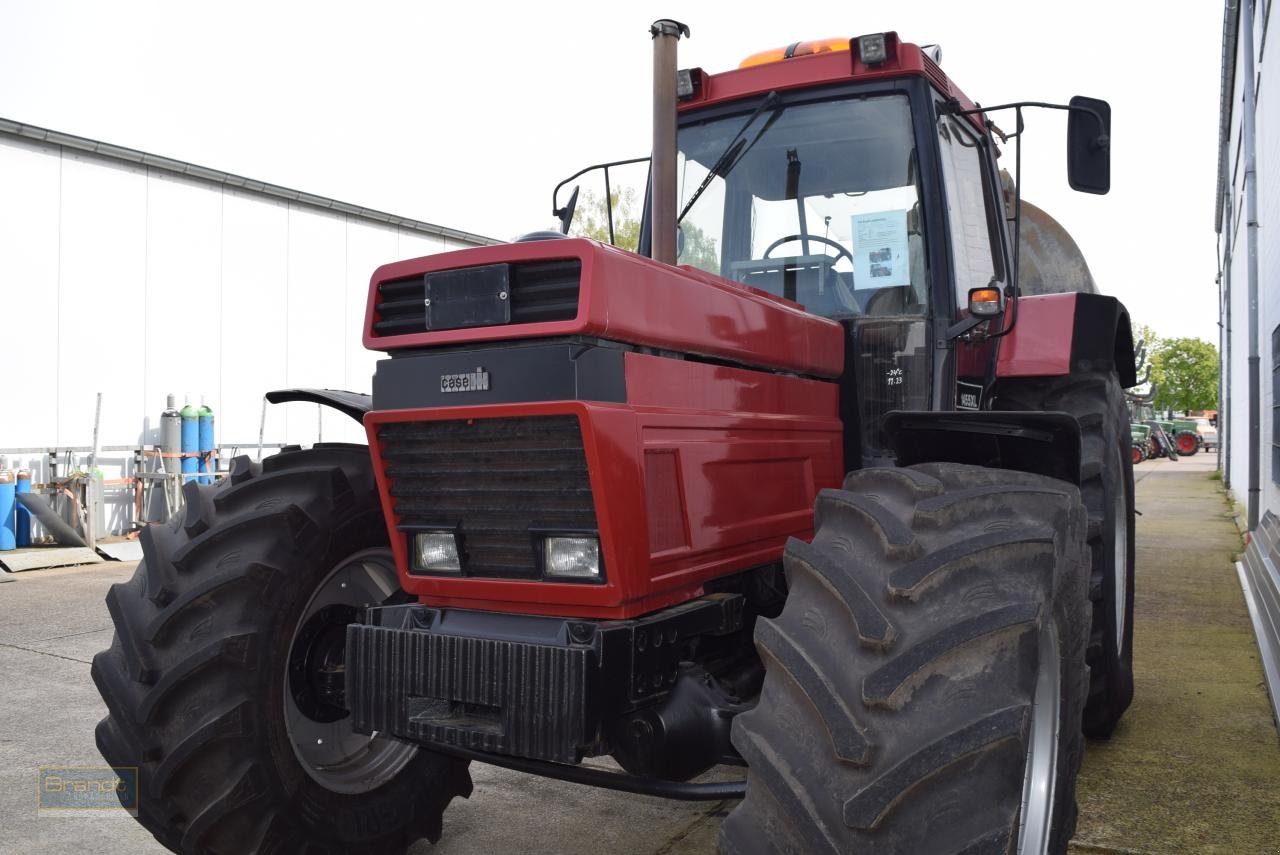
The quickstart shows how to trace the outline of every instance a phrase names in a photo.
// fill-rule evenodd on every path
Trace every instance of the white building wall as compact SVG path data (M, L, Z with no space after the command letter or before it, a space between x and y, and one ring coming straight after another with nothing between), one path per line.
M217 442L246 444L245 452L256 453L264 392L276 388L311 386L369 392L376 354L363 350L361 336L370 275L380 263L464 247L470 243L301 204L72 149L0 135L0 304L3 308L3 366L9 381L0 402L0 448L90 446L97 392L103 393L99 440L101 446L153 446L159 442L159 421L168 392L198 405L202 398L215 410ZM310 404L292 403L267 408L266 442L365 441L361 427L345 416ZM130 452L103 452L97 461L107 480L133 474ZM108 516L117 531L131 520L132 493L117 489ZM38 480L48 475L44 454L7 454L9 467L33 467Z
M1268 224L1280 223L1280 62L1267 63L1269 3L1257 2L1254 26L1254 51L1257 106L1255 112L1258 203L1258 331L1260 395L1260 441L1257 449L1261 488L1259 517L1268 509L1280 512L1280 484L1273 480L1272 453L1273 423L1273 366L1280 356L1272 353L1272 333L1280 323L1280 241L1269 237ZM1249 457L1249 408L1248 383L1249 321L1248 285L1249 267L1242 126L1244 106L1244 56L1243 26L1239 26L1236 44L1234 81L1227 153L1226 188L1231 197L1231 217L1223 221L1219 241L1220 255L1229 234L1231 242L1230 286L1231 330L1223 332L1222 357L1224 370L1230 374L1230 409L1223 434L1230 449L1227 477L1231 490L1247 512Z

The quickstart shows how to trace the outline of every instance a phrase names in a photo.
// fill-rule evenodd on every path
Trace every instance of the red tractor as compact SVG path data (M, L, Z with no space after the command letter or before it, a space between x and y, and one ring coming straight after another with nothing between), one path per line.
M270 398L326 403L363 423L370 444L290 448L259 463L238 458L220 484L187 484L182 514L143 533L144 562L106 597L117 635L91 669L109 710L96 739L110 764L138 767L137 818L164 846L187 852L400 852L418 838L438 839L450 799L471 795L471 761L620 790L689 799L741 798L721 827L722 852L1062 853L1073 831L1082 735L1108 735L1132 697L1133 488L1125 388L1136 383L1129 317L1118 301L1062 281L1029 294L1018 282L1022 204L997 171L998 146L1020 133L1028 106L1068 109L1068 173L1076 190L1107 192L1109 107L1098 100L976 108L925 50L890 33L790 45L722 74L676 70L677 22L655 23L655 136L639 253L551 231L511 243L386 264L372 275L363 343L381 352L370 396L322 390L282 390ZM738 782L693 780L719 763L746 767ZM1012 109L1015 133L1004 135L990 116ZM610 754L622 773L580 764ZM567 232L575 206L555 204Z

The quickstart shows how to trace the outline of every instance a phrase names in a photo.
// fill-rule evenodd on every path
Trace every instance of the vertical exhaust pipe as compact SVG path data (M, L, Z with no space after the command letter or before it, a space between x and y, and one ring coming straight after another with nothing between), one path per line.
M677 254L676 240L677 216L676 125L677 85L677 44L681 36L690 36L687 25L668 19L661 19L653 23L650 30L654 47L653 76L653 136L650 185L652 221L651 254L653 259L675 266Z

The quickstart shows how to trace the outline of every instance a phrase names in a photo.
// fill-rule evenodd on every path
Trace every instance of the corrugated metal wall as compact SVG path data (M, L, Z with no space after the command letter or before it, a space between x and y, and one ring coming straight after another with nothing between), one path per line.
M101 445L155 445L166 393L206 400L216 413L218 442L257 443L263 392L273 388L312 386L369 391L375 355L362 349L360 336L370 273L381 263L471 245L457 239L340 213L49 143L0 135L0 368L6 378L0 397L0 448L35 446L86 446L91 443L96 392L102 391ZM266 441L310 444L323 431L324 440L363 441L359 427L344 416L303 403L268 408ZM129 454L114 452L99 457L106 478L127 474ZM40 455L10 455L10 466L43 464ZM127 521L126 502L117 502L110 516L116 528Z

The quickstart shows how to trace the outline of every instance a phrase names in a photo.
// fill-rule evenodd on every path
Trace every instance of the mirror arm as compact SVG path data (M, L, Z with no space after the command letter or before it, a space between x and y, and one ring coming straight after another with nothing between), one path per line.
M947 329L945 335L945 340L950 341L970 331L979 325L991 319L983 318L970 315L961 319Z

